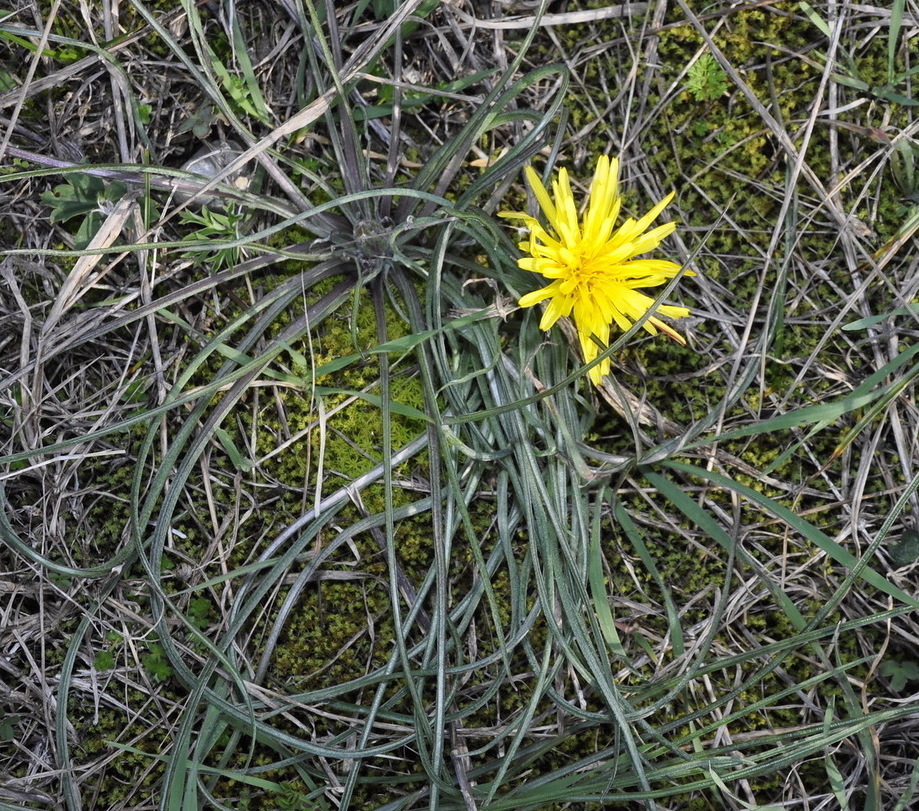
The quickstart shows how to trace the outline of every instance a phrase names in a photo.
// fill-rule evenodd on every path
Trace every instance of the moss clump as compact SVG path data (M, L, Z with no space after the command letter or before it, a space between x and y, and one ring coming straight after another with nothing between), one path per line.
M131 688L119 694L120 707L103 706L96 709L90 696L72 692L67 715L77 731L78 739L71 747L71 754L75 762L104 760L104 767L95 771L83 785L84 796L95 796L109 808L124 807L137 807L157 797L165 765L159 756L170 751L172 740L170 728L159 719L151 719L148 714L151 707L150 693ZM156 691L159 702L177 699L161 686ZM112 745L120 744L136 751Z

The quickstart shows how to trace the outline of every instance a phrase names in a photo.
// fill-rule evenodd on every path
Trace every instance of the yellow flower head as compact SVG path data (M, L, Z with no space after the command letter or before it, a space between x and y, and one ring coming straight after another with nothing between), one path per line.
M540 329L549 330L560 317L573 316L585 362L593 361L601 351L591 336L596 336L604 345L608 344L611 321L625 331L654 307L654 300L634 289L659 286L679 273L681 265L665 260L635 258L656 248L677 226L672 221L645 232L673 197L673 192L638 220L627 218L619 228L614 229L621 205L618 187L619 160L601 156L591 184L586 212L580 220L566 169L562 168L553 184L551 197L532 168L525 168L527 180L550 226L547 230L536 218L522 212L499 212L499 216L522 220L530 232L529 240L518 245L527 255L518 262L522 269L538 273L552 281L546 286L519 299L520 306L528 307L549 299L540 323ZM654 315L642 324L651 335L661 330L685 345L683 337ZM590 380L598 385L611 368L609 358L590 369ZM690 311L682 306L658 305L656 311L671 318L686 317Z

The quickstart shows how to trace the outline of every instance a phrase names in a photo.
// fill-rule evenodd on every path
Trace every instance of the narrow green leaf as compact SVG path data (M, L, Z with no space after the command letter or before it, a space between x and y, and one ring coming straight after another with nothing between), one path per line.
M784 521L827 554L832 559L845 568L852 569L860 562L853 554L841 546L815 526L799 516L780 503L732 479L717 472L674 460L666 460L662 465L709 482L730 492L734 492L757 504L763 509ZM919 608L919 601L896 586L870 567L865 567L861 572L861 578L884 593L907 605ZM664 478L646 472L647 476L660 480ZM675 488L671 483L670 488L672 494Z
M252 470L254 466L253 462L242 454L237 447L229 433L223 428L218 426L214 430L215 435L229 457L231 462L236 470L246 473Z
M919 315L919 303L911 303L904 307L897 308L887 313L873 316L869 316L846 324L841 327L844 331L851 331L862 330L891 319L897 316Z
M809 3L804 0L799 0L798 4L804 13L811 21L824 35L828 39L832 38L832 33L828 24L816 11Z
M705 532L710 538L727 551L735 550L743 559L745 555L712 516L695 501L687 496L685 492L666 477L646 469L643 474L657 489L662 494L694 524ZM792 601L779 586L773 583L763 583L770 590L794 627L800 630L806 626L806 621ZM691 465L667 461L664 465L688 473L698 469ZM718 477L725 489L731 490L742 486L725 477Z
M654 580L660 590L666 609L669 631L675 655L680 657L685 651L685 646L683 633L679 618L679 613L673 598L671 590L662 577L648 549L641 531L617 498L614 510L617 522L629 539L643 564Z
M893 0L890 15L890 21L888 29L887 45L888 57L888 85L893 85L895 80L895 66L896 54L899 42L900 31L902 25L905 7L905 0Z

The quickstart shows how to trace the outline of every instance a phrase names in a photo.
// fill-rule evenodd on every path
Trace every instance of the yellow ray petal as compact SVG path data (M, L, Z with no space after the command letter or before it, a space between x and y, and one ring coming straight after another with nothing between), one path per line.
M618 183L619 161L602 155L597 161L582 219L579 214L567 171L563 167L551 184L551 196L533 168L527 167L524 174L549 227L524 212L501 211L500 216L520 220L529 231L529 240L521 243L520 268L538 274L552 281L549 285L520 297L521 308L547 302L539 327L548 331L561 317L573 317L582 354L587 363L597 357L600 351L595 338L608 345L612 323L624 331L653 311L642 326L651 334L662 332L685 345L685 339L656 315L679 319L690 314L686 307L654 303L654 299L634 289L661 286L681 272L681 265L664 259L636 258L657 249L676 227L674 221L650 227L674 196L672 192L637 220L628 217L618 228L614 227L621 208ZM590 380L598 385L610 369L609 358L590 370ZM695 275L690 269L684 274Z

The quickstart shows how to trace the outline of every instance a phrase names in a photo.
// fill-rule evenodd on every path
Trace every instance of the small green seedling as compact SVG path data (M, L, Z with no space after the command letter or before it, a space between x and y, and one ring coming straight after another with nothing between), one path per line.
M703 53L690 67L687 75L686 90L698 101L712 101L722 96L728 89L727 77L724 70L711 54Z
M147 643L147 653L141 656L142 663L149 676L158 682L162 682L166 681L174 675L174 671L165 653L163 646L158 641L151 641Z
M889 547L888 552L894 564L898 567L910 565L919 560L919 531L912 529L904 531L900 539Z
M181 212L181 222L199 227L187 236L185 240L190 246L194 245L195 264L206 264L215 272L222 269L236 265L243 256L243 248L237 245L225 244L241 238L241 223L244 217L230 205L223 211L214 211L205 206L198 212L186 209ZM200 250L213 240L218 243L212 250Z
M901 692L906 686L907 682L914 682L919 681L919 665L912 661L900 661L891 659L883 662L879 670L881 674L889 679L891 687L895 692Z
M78 217L84 217L75 235L74 247L79 250L87 246L98 231L113 206L127 194L127 186L120 181L108 182L96 176L80 172L67 175L65 184L56 186L53 190L42 194L42 201L52 207L50 219L52 223L65 222Z

